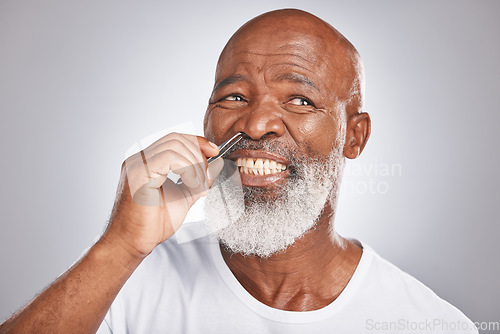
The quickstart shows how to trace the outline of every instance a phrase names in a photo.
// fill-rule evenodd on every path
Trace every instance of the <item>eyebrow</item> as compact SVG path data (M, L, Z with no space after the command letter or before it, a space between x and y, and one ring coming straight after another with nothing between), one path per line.
M306 76L296 73L286 73L277 76L276 79L279 80L291 81L297 83L303 84L310 87L315 89L315 90L319 91L319 89L315 83L309 78Z
M276 77L276 80L290 81L308 86L313 88L318 91L320 90L315 83L309 78L307 76L296 73L284 73ZM215 87L213 91L214 92L226 86L239 82L244 81L249 81L245 76L240 74L235 74L237 75L232 75L224 79L218 83Z
M213 90L214 92L228 85L243 81L248 81L246 77L243 75L238 74L236 75L232 75L224 79L217 84Z

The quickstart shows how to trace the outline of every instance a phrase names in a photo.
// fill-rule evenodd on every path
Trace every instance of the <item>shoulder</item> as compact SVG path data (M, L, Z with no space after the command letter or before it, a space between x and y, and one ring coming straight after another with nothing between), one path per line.
M367 273L368 275L364 281L364 290L373 292L373 298L372 302L380 307L385 307L397 311L401 318L412 319L424 319L429 321L442 322L455 322L462 323L466 326L473 326L472 322L458 309L440 297L433 291L417 279L383 258L367 245L363 243L363 251L369 259L368 269Z

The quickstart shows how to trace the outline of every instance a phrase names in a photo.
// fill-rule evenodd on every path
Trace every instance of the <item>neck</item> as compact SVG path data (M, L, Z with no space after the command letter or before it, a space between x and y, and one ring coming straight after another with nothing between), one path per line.
M333 226L333 211L329 207L324 210L318 221L317 225L283 252L273 255L268 258L262 258L255 256L246 256L236 253L232 253L221 247L223 257L228 266L243 287L254 297L265 304L275 308L292 311L308 311L322 308L334 301L340 294L351 278L359 262L362 251L360 247L349 241L335 234L336 238L331 237Z

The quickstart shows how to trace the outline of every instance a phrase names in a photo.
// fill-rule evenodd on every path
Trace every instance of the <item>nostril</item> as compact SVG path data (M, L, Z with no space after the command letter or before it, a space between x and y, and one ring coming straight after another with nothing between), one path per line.
M259 139L255 139L250 135L242 131L239 131L240 134L241 132L242 139L245 140L250 140L252 141L257 140Z
M247 139L251 139L251 138L248 134L243 131L238 131L242 134L243 138Z
M260 132L250 131L250 133L244 132L246 131L239 130L238 132L242 133L242 135L243 139L255 141L263 140L267 139L271 137L278 136L278 134L277 133L273 131L269 131L263 134L260 134L263 132Z
M269 132L268 132L261 136L260 139L261 140L267 139L268 137L277 136L276 132L271 131Z

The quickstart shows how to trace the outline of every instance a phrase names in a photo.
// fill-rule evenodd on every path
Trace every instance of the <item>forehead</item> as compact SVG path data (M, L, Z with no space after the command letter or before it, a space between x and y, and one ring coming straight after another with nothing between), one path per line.
M275 68L279 65L282 67L293 66L320 76L331 68L327 54L327 44L320 38L313 38L310 34L298 32L269 31L265 32L258 32L251 34L245 34L231 40L224 50L221 56L217 67L216 80L228 75L233 74L239 70L255 70L260 72Z

